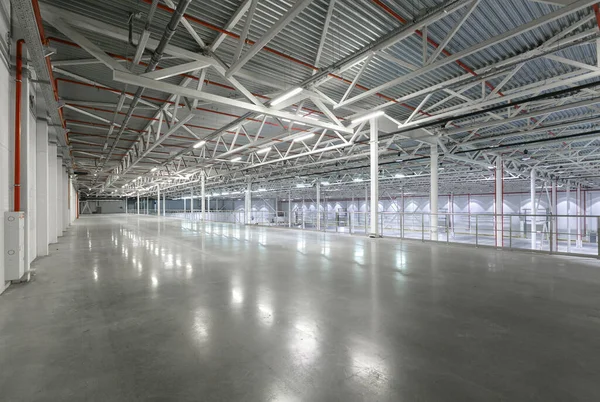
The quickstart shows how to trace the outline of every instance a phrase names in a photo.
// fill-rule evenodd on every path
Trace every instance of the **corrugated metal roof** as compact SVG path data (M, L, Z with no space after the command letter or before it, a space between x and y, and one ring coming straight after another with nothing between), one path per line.
M405 25L444 3L440 0L416 0L408 2L383 2L404 20L397 19L373 1L336 0L320 60L316 62L317 50L329 4L328 0L315 0L270 41L268 45L244 66L245 76L238 79L247 89L264 100L278 93L281 88L291 88L312 76L314 70L311 66L327 67L349 56L397 28ZM460 59L463 64L451 63L382 91L383 96L371 96L360 100L349 108L344 107L334 110L339 117L347 117L359 110L368 110L394 99L413 94L454 78L463 77L464 82L450 88L455 91L477 77L471 77L465 66L473 70L485 68L499 61L522 54L538 46L572 24L592 14L590 9L574 13ZM445 48L448 52L457 53L557 10L557 6L524 0L482 0ZM142 0L77 1L48 0L47 3L126 30L131 13L140 13L140 18L133 21L136 41L150 4ZM192 2L187 11L191 24L203 41L209 44L215 40L232 15L242 4L241 0L209 0L201 2ZM579 67L541 57L526 62L502 88L500 94L522 90L527 85L537 85L558 76L577 73ZM430 114L464 106L466 96L475 101L482 97L482 87L486 95L503 82L508 70L471 87L458 96L449 97L449 92L436 91L424 106ZM374 88L410 73L410 69L376 55L365 70L349 98L363 92L365 88ZM200 136L207 135L243 114L244 110L223 105L204 105L188 124ZM248 39L257 41L292 7L294 1L260 0L249 31ZM91 87L59 80L59 93L64 99L110 103L117 103L117 95ZM384 53L420 69L423 65L423 39L416 34L387 48ZM100 63L59 67L65 70L119 90L126 86L112 80L112 72ZM60 39L52 43L59 51L51 57L53 61L87 59L91 57L85 50L64 43L67 38L46 23L46 35ZM118 57L131 58L135 52L134 46L101 34L85 31L85 36L105 51ZM338 74L346 81L333 78L318 87L324 94L338 102L360 69L360 64ZM596 45L590 41L558 51L555 55L592 66L596 64ZM203 91L221 96L244 99L228 80L209 69ZM427 26L428 38L440 44L465 13L464 8ZM231 63L239 40L231 35L241 35L246 17L242 17L215 53L226 63ZM424 94L387 108L385 113L403 122L422 101ZM566 119L583 118L595 114L596 109L576 108L553 113L546 117L543 124L557 124ZM527 120L519 120L481 129L474 133L482 138L492 138L509 130L527 129ZM202 50L181 24L170 44L194 51ZM164 142L161 152L168 155L195 140L185 132ZM150 29L154 39L159 39L172 14L161 8L156 13ZM148 108L140 108L129 125L133 130L143 130L156 112ZM285 129L270 120L261 134L266 139L285 134ZM146 100L158 106L171 95L159 91L145 90ZM95 119L66 109L66 119L92 123ZM512 137L511 141L548 138L552 133L539 133L534 135L524 134L522 138ZM415 149L420 143L410 139L397 139L400 148ZM454 125L468 125L491 117L481 117L455 120ZM595 27L595 20L591 19L570 34L585 32ZM160 62L160 67L164 68L181 64L184 60L169 58ZM133 138L129 135L122 138L117 147L128 149ZM89 109L107 119L112 119L110 111ZM573 125L574 130L595 128L594 124ZM175 76L163 81L178 85L183 78ZM529 105L526 110L530 112L545 106L541 103ZM247 122L245 126L250 130L258 130L259 123ZM458 133L453 138L457 141L474 134ZM312 110L319 109L308 100L303 106ZM74 144L74 148L86 149L94 145ZM132 72L141 73L144 67L136 66ZM434 51L434 46L428 45L428 56ZM287 144L275 145L284 152ZM217 153L226 151L222 142ZM238 140L247 143L248 139L243 136ZM567 88L565 84L551 90ZM436 60L442 60L447 56L442 54ZM56 72L56 78L67 78ZM423 114L415 119L428 117Z

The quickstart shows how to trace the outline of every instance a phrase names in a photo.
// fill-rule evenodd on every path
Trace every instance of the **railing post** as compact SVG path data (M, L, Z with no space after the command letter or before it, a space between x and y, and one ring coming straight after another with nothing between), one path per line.
M423 212L422 217L422 242L424 242L424 215L425 215ZM431 240L431 237L430 238Z
M475 215L476 224L475 227L475 233L476 237L475 241L477 247L478 245L478 216L480 215Z

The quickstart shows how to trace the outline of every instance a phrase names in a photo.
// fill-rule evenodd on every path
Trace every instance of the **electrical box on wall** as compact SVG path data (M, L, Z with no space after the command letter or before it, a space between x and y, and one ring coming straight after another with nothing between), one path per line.
M4 217L5 263L5 281L18 281L25 275L24 253L25 255L24 244L25 212L5 212Z

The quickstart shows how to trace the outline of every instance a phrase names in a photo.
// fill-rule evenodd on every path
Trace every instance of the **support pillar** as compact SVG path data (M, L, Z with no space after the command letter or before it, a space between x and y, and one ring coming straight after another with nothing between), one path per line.
M57 211L58 198L57 187L57 174L56 170L57 166L57 147L56 143L50 143L48 146L48 161L47 165L48 169L48 208L49 218L48 225L49 235L48 242L52 244L57 242L57 229L58 223L56 211Z
M570 204L570 181L568 180L566 184L567 187L566 192L566 198L567 212L566 210L567 218L567 252L571 252L571 233Z
M438 148L437 144L432 144L430 151L430 172L431 170L430 179L430 227L431 235L430 239L436 241L438 240Z
M145 208L145 214L148 215L149 209L149 197L146 197Z
M205 219L205 177L204 173L202 173L201 178L201 220L204 221Z
M370 213L370 230L369 237L380 237L379 224L379 212L378 208L379 192L379 182L378 143L378 122L377 118L372 118L369 123L370 123L370 184L371 188Z
M576 197L576 215L577 213L576 224L577 236L576 245L577 249L582 247L582 221L581 217L582 213L582 205L581 190L581 186L578 182L576 192L577 190Z
M161 186L157 185L157 217L160 217L161 205L161 200L160 187Z
M288 227L291 228L292 224L292 218L291 213L292 215L291 196L291 189L292 188L288 189Z
M137 193L137 200L136 204L137 210L137 215L141 214L140 213L140 203L139 190Z
M557 250L558 242L558 218L556 217L557 213L557 181L555 178L552 182L551 195L551 212L553 216L552 221L552 230L553 234L554 250Z
M64 229L63 226L63 210L62 205L64 201L63 191L62 168L63 170L62 161L62 157L60 154L55 161L56 165L56 172L57 196L56 211L57 225L56 227L57 237L61 237Z
M503 164L502 157L498 156L496 159L495 178L495 208L496 232L495 230L496 247L503 247L503 187Z
M532 168L530 178L530 191L531 213L531 249L535 250L537 246L537 218L536 195L536 170Z
M50 235L50 227L49 223L50 219L49 184L49 155L48 132L48 124L46 119L38 119L36 127L36 174L37 194L36 198L37 222L37 256L45 256L49 254L48 246Z
M190 207L191 217L193 220L194 206L194 195L193 188L191 188L190 191Z
M317 178L316 187L316 199L317 219L316 226L317 230L320 230L321 226L321 209L320 188L320 180L321 179Z
M245 197L245 218L246 224L251 224L251 182L248 182L247 185Z
M164 192L163 195L163 201L162 205L163 209L162 214L164 216L166 216L166 192Z

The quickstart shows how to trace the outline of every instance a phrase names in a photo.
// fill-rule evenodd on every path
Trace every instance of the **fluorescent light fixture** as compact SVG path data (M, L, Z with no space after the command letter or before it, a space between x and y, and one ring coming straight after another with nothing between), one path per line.
M321 119L318 119L318 118L311 115L304 115L303 117L307 119L318 121Z
M486 168L490 169L495 169L496 167L492 165L491 165Z
M222 192L221 195L227 195L230 193L226 192Z
M395 174L395 178L402 178L407 177L403 174L399 173L400 174Z
M296 184L296 187L299 188L303 188L308 187L304 184L300 183L301 184Z
M157 169L157 167L153 167L151 170L151 172L155 172Z
M386 113L385 112L380 110L381 111L377 111L370 113L369 113L361 117L355 118L357 119L352 120L352 124L359 123L363 121L368 120L372 118L379 117Z
M236 162L241 160L242 158L243 157L239 156L237 157L236 157L232 159L231 158L231 162Z
M263 192L267 190L264 188L259 188L258 190L259 192Z
M198 142L193 145L193 148L196 149L201 147L207 142L203 140L202 140Z
M311 138L315 136L315 134L314 133L310 133L293 139L293 142L298 142L306 140Z
M330 182L326 181L319 182L321 183L319 184L323 185L327 186L330 185Z
M138 176L137 179L138 180L142 179L142 177L140 176Z
M528 156L527 157L523 157L522 160L525 161L529 160L532 158Z
M363 182L363 179L361 178L356 178L352 180L355 182Z
M270 151L272 147L268 146L270 147L263 148L256 151L257 154L262 154L266 153Z
M97 176L97 173L94 173L93 176Z
M300 87L297 87L293 89L282 95L271 101L271 106L274 106L298 94L304 90Z
M292 123L297 125L304 126L307 124L301 122L295 121Z

